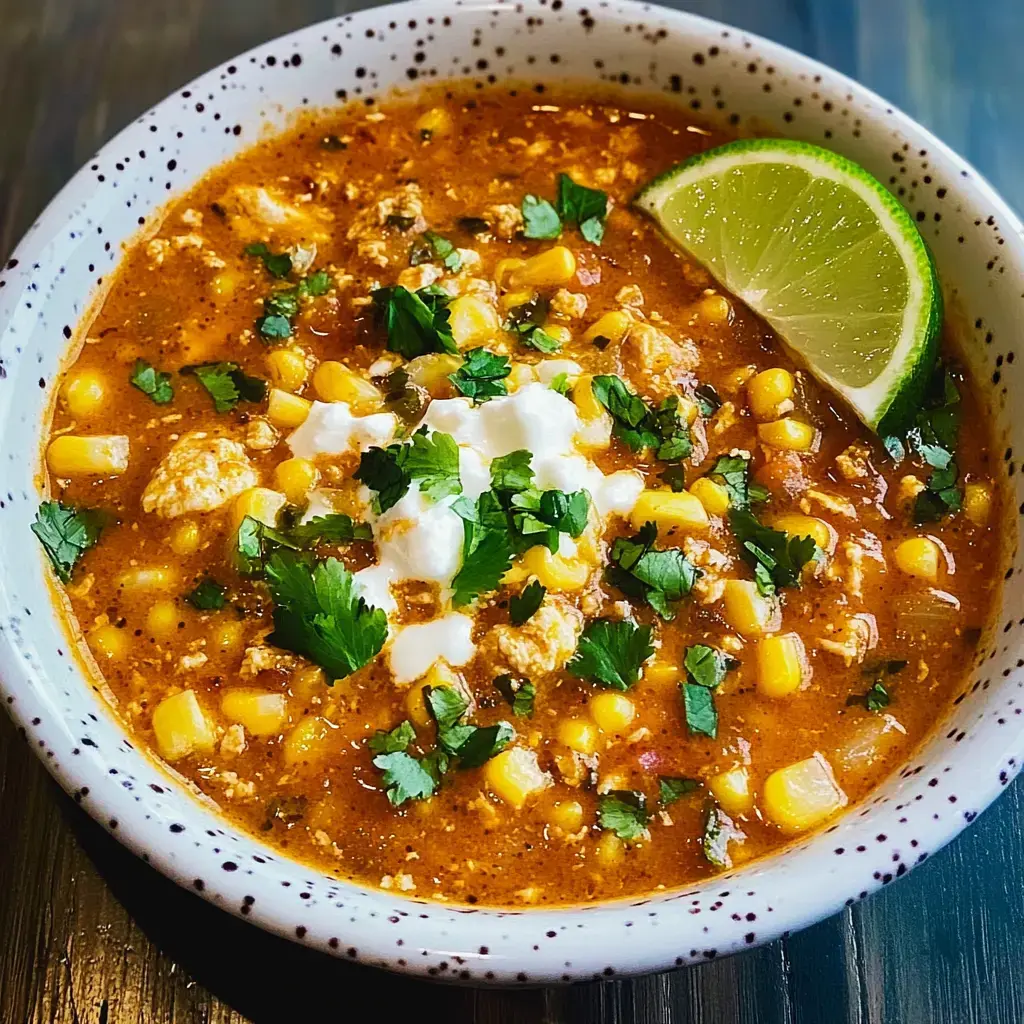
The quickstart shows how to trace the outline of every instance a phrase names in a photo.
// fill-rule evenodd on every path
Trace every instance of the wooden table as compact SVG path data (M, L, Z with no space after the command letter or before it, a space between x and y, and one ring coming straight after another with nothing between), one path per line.
M800 934L736 957L656 977L559 989L506 992L449 989L329 960L242 924L176 887L128 854L63 797L4 716L0 719L0 1024L177 1024L402 1019L497 1022L755 1022L759 1024L1024 1022L1024 862L1018 835L1024 818L1019 782L972 829L898 885ZM0 0L0 257L7 253L53 193L107 138L145 108L204 69L262 40L356 6L339 0ZM836 65L898 103L975 161L1018 206L1024 205L1024 63L1017 52L1024 30L1022 0L684 0L678 5L760 32Z

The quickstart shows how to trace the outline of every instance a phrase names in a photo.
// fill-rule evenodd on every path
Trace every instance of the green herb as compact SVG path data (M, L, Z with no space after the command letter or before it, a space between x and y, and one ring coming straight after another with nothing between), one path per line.
M264 380L246 375L236 362L220 362L195 365L182 368L181 373L194 375L213 400L215 410L219 413L232 411L240 400L254 404L263 401L267 392L267 384Z
M558 189L557 212L565 223L576 223L585 239L595 245L600 245L603 238L607 213L607 193L577 184L565 173L558 175Z
M234 556L233 561L238 572L243 576L252 577L262 576L265 570L267 561L273 551L283 548L297 551L298 545L283 532L269 526L248 515L243 518L236 534Z
M369 489L376 492L372 501L373 510L379 515L393 507L407 492L411 483L411 477L403 467L400 454L405 446L393 445L385 449L373 447L362 453L359 465L354 474L354 478L365 484Z
M504 329L519 336L520 341L527 346L547 354L558 352L562 344L542 329L542 325L547 315L549 304L546 299L539 296L510 310L503 325Z
M845 703L849 706L859 705L866 707L869 711L877 713L883 710L890 705L892 698L889 687L886 682L887 678L900 672L907 666L908 662L904 660L891 660L865 668L864 675L873 681L866 693L858 695L850 695Z
M486 220L480 217L468 216L458 218L457 224L458 228L468 234L474 236L478 236L486 234L490 232L490 226Z
M687 648L684 658L684 665L687 675L686 681L681 684L685 718L689 732L715 738L717 734L718 714L714 699L714 689L720 685L728 671L738 666L738 662L708 645L698 644Z
M598 823L601 829L613 831L620 839L631 841L639 838L646 832L650 819L644 794L633 791L618 790L609 792L598 797Z
M475 503L463 497L454 503L452 509L463 519L464 533L462 564L452 583L453 592L452 601L455 607L463 606L480 595L497 589L503 577L512 564L513 548L507 514L493 490L481 493Z
M561 233L561 220L554 206L547 200L527 193L523 198L521 207L524 223L524 236L529 239L557 239Z
M442 289L432 285L412 293L402 285L374 290L372 297L379 318L386 327L389 349L409 359L431 352L459 353L451 333L448 305L452 298Z
M689 456L693 448L688 426L678 416L678 396L667 397L656 409L649 407L643 399L631 391L622 379L614 375L596 375L592 381L593 394L614 418L613 434L625 443L635 452L654 448L657 458L663 461L677 462Z
M468 701L453 687L428 687L424 692L428 708L436 721L439 746L446 752L459 758L459 766L463 768L478 767L505 748L515 736L514 728L507 722L500 722L492 726L478 727L462 721L468 707Z
M292 257L286 252L275 254L263 243L254 243L245 247L244 254L259 257L262 261L266 270L274 277L280 279L288 277L292 269Z
M562 372L555 375L549 383L549 388L564 396L571 390L571 385L569 380L569 376L567 372Z
M696 685L711 689L718 687L724 680L727 672L737 668L740 663L735 659L713 647L701 643L687 648L684 657L684 665L688 680Z
M659 776L659 800L662 805L668 806L685 796L699 789L701 784L696 778Z
M130 383L144 393L156 404L167 404L173 399L174 393L171 383L172 377L170 373L157 370L149 363L141 359L137 359L130 377Z
M256 322L256 327L263 339L269 340L283 340L292 336L292 326L289 318L281 314L271 313L258 318Z
M327 515L315 517L307 522L298 524L287 530L287 536L301 547L306 548L321 543L332 543L341 544L356 541L369 541L373 539L371 527L367 524L355 522L345 513L332 513Z
M579 537L587 525L590 503L588 493L582 490L568 494L555 489L542 491L532 487L511 495L510 509L515 537L522 551L537 544L545 544L552 553L558 552L559 534L564 533L573 538Z
M727 455L719 457L707 475L724 486L728 494L730 507L738 509L747 509L753 503L760 503L768 500L770 496L766 489L755 483L751 483L749 477L750 461L748 456Z
M660 478L667 484L674 493L679 493L685 490L685 469L680 465L677 464L669 466L659 474Z
M509 375L511 368L508 357L497 355L479 346L464 352L464 364L448 378L462 394L473 399L473 404L478 405L495 397L501 397L508 394L505 378Z
M806 564L822 556L812 536L796 537L763 525L748 510L733 508L729 510L729 519L734 534L740 546L740 554L753 568L759 592L765 596L773 595L779 587L799 587L801 571Z
M53 500L41 502L31 529L42 545L59 579L66 584L70 581L74 568L83 554L97 542L102 528L102 517L95 510L66 505Z
M528 450L520 449L494 459L490 465L491 486L496 491L521 492L531 487L534 474L531 465L532 455Z
M576 651L566 667L569 674L618 690L627 690L639 680L643 664L653 655L654 649L651 643L652 627L639 625L627 620L597 619L587 623L577 645Z
M368 748L375 754L384 754L405 751L416 738L415 730L410 721L405 720L389 732L382 730L378 730L367 741Z
M690 682L682 683L682 693L686 723L691 735L701 734L713 739L717 736L718 716L713 693L710 689Z
M510 597L509 604L510 620L514 626L520 626L526 623L540 607L547 592L545 587L536 580L527 584L519 594Z
M428 799L434 794L448 766L447 756L439 751L422 758L416 758L404 751L396 751L379 755L373 759L373 764L383 772L382 779L389 801L394 806L400 806L408 800Z
M306 277L300 281L296 289L299 298L317 297L327 293L331 286L331 279L329 273L322 269Z
M218 610L224 607L225 601L226 588L210 577L206 577L189 593L185 596L185 600L195 608L199 610Z
M390 445L386 449L372 447L362 454L359 467L353 476L376 493L373 499L373 510L379 515L391 508L404 496L413 480L419 481L421 493L434 501L461 492L462 486L459 471L459 452L457 444L450 435L439 432L427 435L425 426L415 433L408 442Z
M728 848L730 842L743 839L744 835L735 825L732 819L721 810L715 803L709 802L706 813L702 844L704 855L709 862L721 869L731 868L732 863Z
M697 385L694 391L694 397L700 413L704 418L710 418L723 404L722 400L716 389L710 384Z
M533 713L536 694L536 689L533 683L526 679L518 679L509 674L502 674L494 679L494 685L505 699L511 706L514 714L518 717L531 717Z
M358 593L352 575L339 560L331 558L311 566L299 556L287 551L276 551L266 565L267 580L275 603L273 615L274 629L267 642L305 657L324 669L331 681L346 677L365 665L380 651L387 637L387 618L382 610L370 607Z
M420 240L414 244L410 252L410 265L415 266L435 260L439 261L450 271L454 273L460 269L462 257L453 243L432 231L428 230L420 236Z
M612 564L606 567L604 578L635 601L646 602L667 622L675 618L675 603L689 594L699 572L679 549L657 550L653 546L657 536L656 523L647 522L633 538L619 537L613 543L610 556Z

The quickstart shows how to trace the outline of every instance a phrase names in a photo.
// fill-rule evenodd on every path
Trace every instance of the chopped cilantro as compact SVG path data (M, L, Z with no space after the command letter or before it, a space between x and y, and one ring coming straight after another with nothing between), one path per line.
M495 491L521 492L531 487L534 474L531 465L532 454L528 450L519 449L494 459L490 465L491 485Z
M523 199L521 207L524 223L524 236L529 239L557 239L561 233L561 220L555 207L547 200L528 193Z
M873 681L867 693L850 695L845 703L849 706L860 705L865 707L872 712L880 712L890 705L892 699L892 695L886 681L889 676L899 673L907 666L908 662L904 660L891 660L865 668L863 674Z
M616 790L598 796L598 823L601 829L613 831L620 839L631 841L639 838L646 832L650 818L644 794L634 791Z
M416 758L404 751L396 751L375 756L372 763L383 772L382 781L390 803L394 806L400 806L408 800L427 799L433 795L440 783L441 776L446 772L448 764L446 755L439 751L426 757Z
M614 420L613 433L635 452L654 448L657 459L674 463L689 456L692 450L692 442L688 427L678 415L678 396L669 396L655 409L651 408L641 397L630 391L622 379L614 375L598 375L593 378L592 386L595 397L609 412Z
M287 531L287 536L301 547L310 547L320 543L334 543L338 544L372 540L372 530L368 524L355 522L345 513L332 513L322 516L317 516L306 522L295 525Z
M647 522L633 538L619 537L614 540L611 551L611 564L605 570L605 579L635 601L646 601L665 621L671 621L676 615L674 604L690 593L699 572L679 549L657 550L653 546L657 536L657 526L652 522Z
M465 723L463 719L468 708L468 701L454 688L446 686L426 688L425 693L427 706L437 725L438 744L447 753L458 757L460 768L478 767L505 748L515 736L515 731L508 722L500 722L490 726L480 727Z
M723 404L722 400L716 389L710 384L697 385L694 391L694 398L701 416L709 419Z
M464 533L462 564L452 583L453 593L452 600L455 608L467 604L480 595L497 589L503 576L511 566L513 549L508 517L496 494L492 490L481 493L475 503L463 497L454 503L452 508L463 519Z
M685 488L685 469L680 465L676 464L667 466L659 475L662 480L667 484L674 493L681 493Z
M710 689L690 682L682 683L682 693L685 718L689 732L694 735L700 734L713 738L717 736L718 716L713 693Z
M360 463L353 476L375 493L372 503L374 511L379 515L393 507L407 492L411 482L411 478L402 465L399 456L404 446L400 445L392 445L387 448L371 447L361 455Z
M699 789L701 784L697 779L682 777L659 776L659 802L664 806L668 806L683 797Z
M298 298L317 297L327 293L331 285L331 279L329 274L326 270L322 269L302 278L297 287Z
M434 501L461 492L462 486L459 474L459 452L457 444L450 435L438 432L429 435L424 427L413 435L408 442L391 445L384 449L373 446L362 454L359 466L353 476L376 493L373 499L373 507L378 516L392 507L405 495L413 479L419 482L421 492Z
M368 748L375 754L385 754L406 751L408 747L416 738L415 730L410 721L406 720L390 731L378 730L367 741Z
M684 712L688 729L691 734L702 734L714 739L717 735L718 715L713 692L723 681L727 672L740 664L716 649L707 645L699 644L688 647L683 658L687 676L686 681L681 684Z
M274 277L280 279L288 277L292 269L292 260L290 255L286 252L275 254L263 243L254 243L245 247L244 251L246 255L259 257L262 261L266 270Z
M532 580L519 594L510 597L509 602L510 621L516 626L521 626L531 618L540 607L547 592L546 588L536 580Z
M235 538L234 563L237 570L241 575L251 577L260 576L264 573L267 560L272 552L280 548L296 550L298 545L282 532L265 524L250 516L245 516L240 524Z
M705 823L702 840L702 848L707 861L721 869L727 869L733 865L727 847L731 841L744 839L743 834L735 825L731 818L720 809L715 803L709 802L706 812Z
M531 717L533 713L536 694L536 688L533 683L526 679L519 679L509 674L502 674L494 679L494 685L505 699L511 706L514 714L518 717Z
M236 362L220 362L195 365L182 368L181 373L194 375L213 400L215 410L220 413L232 411L240 400L253 403L261 402L266 396L267 385L264 380L246 375Z
M451 333L448 305L452 298L442 289L431 286L412 292L400 285L374 290L372 297L379 318L386 327L389 349L408 359L431 352L459 353Z
M274 313L269 313L257 319L256 326L262 338L268 340L283 340L292 336L292 326L289 318L282 314Z
M70 581L73 570L83 554L97 542L102 528L101 516L95 510L77 507L52 500L41 502L31 529L44 548L59 579L65 583Z
M581 233L585 239L595 245L600 245L603 238L608 208L607 193L577 184L565 173L558 175L558 189L557 212L563 222L577 224Z
M564 396L571 390L571 385L569 380L569 376L567 372L562 372L555 375L549 383L549 388Z
M168 404L173 398L174 392L171 382L171 373L157 370L149 363L141 359L136 359L130 378L130 383L145 394L156 404Z
M481 347L468 350L464 354L465 363L448 378L462 394L472 399L474 405L478 405L495 397L508 395L505 379L512 369L507 357L497 355Z
M653 655L654 649L651 643L652 626L640 626L628 620L597 619L587 623L577 645L576 651L566 667L569 674L618 690L627 690L639 680L643 664Z
M711 689L715 688L723 682L727 672L739 666L739 662L715 648L704 644L697 644L687 648L684 657L684 666L689 681L697 685Z
M190 592L185 595L185 600L195 608L202 611L217 610L224 608L226 588L210 577L206 577Z
M768 500L769 492L758 484L750 482L749 476L750 460L746 455L725 455L718 458L707 475L724 486L728 494L730 507L738 509L747 509L753 503L758 503Z
M415 266L432 261L436 259L443 264L445 268L454 273L460 269L462 257L453 243L432 231L428 229L413 246L409 255L410 265Z
M523 550L537 544L545 544L553 554L558 550L560 532L574 538L579 537L587 525L590 503L587 491L577 491L570 494L557 490L540 491L531 487L511 495L511 507L512 521L516 536Z
M479 767L506 748L515 737L515 731L510 723L502 721L493 725L481 727L472 726L473 731L457 750L460 768L468 768Z
M796 537L763 525L753 514L744 509L732 508L729 512L729 521L740 548L741 555L753 568L759 591L762 595L772 595L779 587L799 587L801 571L806 564L820 557L820 550L812 537Z
M560 349L562 344L543 329L542 324L546 317L549 305L546 299L538 297L509 310L507 318L503 325L504 329L517 335L523 344L546 354L557 353Z
M382 648L388 632L387 620L384 611L369 606L357 592L352 573L335 557L311 565L292 552L277 551L270 558L266 568L268 584L275 603L273 615L274 630L268 637L269 643L308 658L324 669L331 681L347 677L369 662Z

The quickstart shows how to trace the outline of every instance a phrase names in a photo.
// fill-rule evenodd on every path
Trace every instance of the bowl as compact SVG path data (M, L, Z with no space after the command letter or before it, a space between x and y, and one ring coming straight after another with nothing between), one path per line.
M863 164L894 191L913 214L935 254L950 310L962 320L965 356L993 412L998 450L1015 509L1024 499L1015 451L1024 451L1024 415L1009 402L1024 373L1012 347L1024 309L1024 241L1020 221L972 168L913 121L849 79L785 48L699 17L620 0L583 10L556 0L415 0L322 23L266 44L205 74L146 113L103 148L50 204L0 273L0 648L1 700L61 786L122 843L184 887L270 931L347 959L412 973L477 983L542 983L652 971L715 958L808 925L898 879L968 825L1016 775L1024 743L1024 676L1019 659L1024 586L1014 524L1006 522L1004 579L992 630L982 638L967 683L928 742L872 796L826 829L776 855L684 890L583 907L512 912L409 898L341 882L271 850L236 829L131 741L105 705L101 685L86 678L57 615L42 555L28 533L39 499L41 429L69 339L120 260L123 246L155 226L166 200L300 110L350 100L370 104L389 89L459 77L486 83L512 78L538 85L556 78L672 95L702 118L826 145Z

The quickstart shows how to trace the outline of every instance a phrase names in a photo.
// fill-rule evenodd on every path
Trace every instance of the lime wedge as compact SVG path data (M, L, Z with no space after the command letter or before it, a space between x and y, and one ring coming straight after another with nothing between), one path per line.
M766 320L813 375L844 398L866 426L882 435L897 432L911 420L934 361L942 315L941 294L931 256L912 219L894 197L862 167L828 150L793 140L739 140L699 155L673 168L644 187L635 201L675 243L703 265L721 285Z

